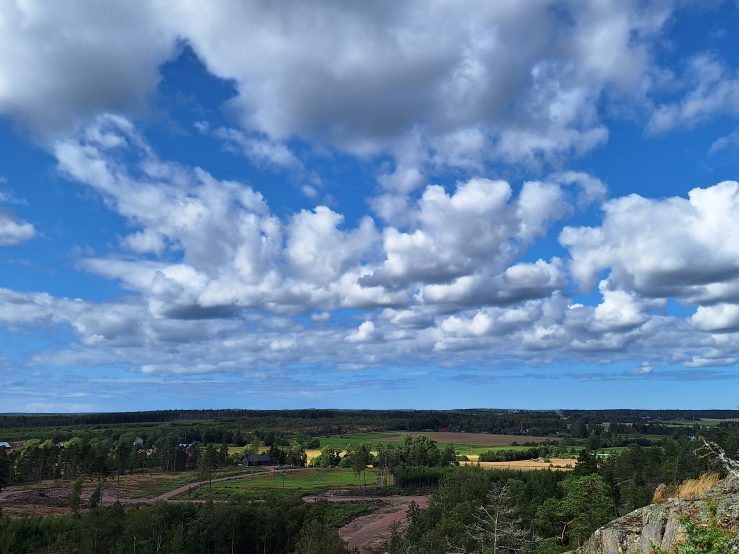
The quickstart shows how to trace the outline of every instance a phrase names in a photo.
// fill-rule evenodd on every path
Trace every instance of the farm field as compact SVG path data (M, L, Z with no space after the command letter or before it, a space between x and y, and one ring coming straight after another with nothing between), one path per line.
M262 498L272 493L289 492L304 494L318 492L325 489L353 487L361 487L365 481L362 474L358 475L349 469L338 468L336 469L309 469L273 475L268 475L241 480L237 480L214 483L211 489L205 485L176 497L177 500L240 500L246 496L254 498ZM369 468L366 472L367 485L373 485L376 480L376 473Z
M419 433L409 433L413 436L424 435L439 443L439 447L453 446L457 454L462 456L475 457L483 452L493 450L525 450L530 447L522 445L523 442L532 442L539 443L556 439L548 437L478 433L444 432L423 432ZM343 451L352 446L367 444L371 447L381 444L399 442L407 432L386 432L384 433L361 433L337 436L320 437L321 448L328 447ZM309 460L321 454L319 448L305 451Z
M114 490L118 496L125 498L151 498L184 485L204 480L197 470L191 470L175 473L160 471L154 471L143 473L122 474L120 480L114 476L103 480L93 477L82 478L82 487L86 489L93 488L99 485L108 490ZM75 480L55 479L46 479L35 483L15 485L3 488L4 491L10 492L28 490L71 489ZM212 475L214 479L253 473L264 472L265 468L245 467L230 467L214 470Z
M309 462L320 455L322 449L331 448L339 451L343 454L348 448L366 444L376 453L376 447L383 444L398 442L408 433L412 436L425 435L438 443L441 448L452 446L458 455L467 456L474 461L481 452L493 450L525 450L530 447L521 443L538 443L555 440L557 438L536 436L451 432L431 432L409 433L399 432L390 432L357 433L319 437L320 443L320 448L306 449L307 458ZM228 446L228 454L241 453L245 447L235 446ZM269 447L262 447L261 452L267 452Z
M477 433L449 432L424 432L422 433L409 433L414 436L422 434L427 436L438 443L458 445L469 445L490 447L491 446L508 446L516 444L529 443L539 443L553 440L553 437L546 437L522 435L512 435ZM395 440L400 440L401 435Z
M549 469L560 471L569 471L573 469L576 463L574 459L566 458L552 458L547 462L535 460L524 460L496 462L460 462L460 465L478 465L483 468L491 470L498 469L505 469L526 471L545 470Z

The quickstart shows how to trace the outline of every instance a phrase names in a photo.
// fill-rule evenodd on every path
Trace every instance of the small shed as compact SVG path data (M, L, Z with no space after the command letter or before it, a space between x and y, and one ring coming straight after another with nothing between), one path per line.
M247 466L267 466L272 465L272 460L270 456L266 454L259 454L255 456L254 454L245 454L242 459L242 465Z
M3 441L1 442L0 443L0 448L4 448L9 449L11 448L11 444L8 442Z

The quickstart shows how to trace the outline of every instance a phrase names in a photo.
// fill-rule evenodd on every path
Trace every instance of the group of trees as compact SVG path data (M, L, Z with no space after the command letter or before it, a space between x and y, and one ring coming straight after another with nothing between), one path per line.
M0 440L10 440L32 429L34 437L49 438L54 434L71 436L81 429L127 426L140 434L165 427L174 430L187 441L212 442L244 445L252 441L251 434L257 433L264 444L270 446L282 434L294 439L298 436L327 436L363 430L454 431L563 436L567 433L567 422L558 412L549 411L483 410L416 411L410 410L173 410L163 411L96 414L57 414L0 416ZM304 445L307 449L316 447Z
M531 447L533 448L502 450L493 450L482 452L477 459L481 462L488 462L511 461L532 459L539 458L547 458L551 456L551 449L544 447Z
M666 437L656 446L631 445L608 456L599 456L587 449L583 449L574 472L541 471L537 472L487 471L477 467L439 468L438 489L426 510L413 510L406 538L395 536L391 550L393 554L413 552L423 553L472 552L554 554L571 550L582 544L598 527L617 517L650 503L658 483L675 484L709 470L720 471L712 457L703 455L700 441L681 435L676 438ZM704 431L727 451L736 456L739 440L739 425L728 423ZM713 529L714 539L721 541L720 530ZM702 526L698 531L707 534Z
M357 473L366 473L367 466L372 465L378 474L379 484L383 486L389 482L389 476L393 476L395 485L404 488L426 488L436 486L444 473L441 469L458 463L456 453L452 447L440 448L437 442L424 435L413 436L407 433L398 443L387 443L375 446L375 452L366 443L348 447L344 453L335 448L325 447L321 450L321 454L311 461L312 467L338 467L351 468Z
M456 453L452 447L440 448L437 442L424 435L413 436L407 433L398 443L386 443L376 446L376 454L372 454L369 446L365 444L354 446L349 446L344 454L336 448L328 447L323 448L320 455L312 460L312 465L316 467L354 467L357 458L367 465L371 464L378 468L387 468L391 470L399 467L416 466L444 466L457 463Z
M161 504L124 510L119 504L104 508L94 508L83 513L64 516L37 518L15 518L0 517L0 554L21 554L43 552L74 552L82 554L95 554L103 552L124 552L136 554L193 554L205 552L216 554L248 553L285 554L348 554L335 528L330 526L329 507L321 504L308 504L295 500L274 499L257 505L204 504Z
M185 447L177 435L163 434L151 439L149 443L132 433L122 433L117 436L110 434L106 436L84 434L56 443L49 439L42 440L34 439L28 440L10 453L0 447L0 486L49 478L74 478L81 475L96 475L103 478L129 472L155 468L174 472L198 467L204 446L196 443L190 443ZM227 445L211 445L213 465L226 463L229 458Z

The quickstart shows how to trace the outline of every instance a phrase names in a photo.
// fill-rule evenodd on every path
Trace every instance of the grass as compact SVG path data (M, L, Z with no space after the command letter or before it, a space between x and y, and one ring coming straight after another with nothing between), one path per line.
M121 496L127 496L133 498L148 498L155 497L184 485L204 480L202 476L196 470L185 474L179 474L175 477L167 479L155 478L149 481L145 481L141 483L135 488L127 491ZM212 476L213 479L224 477L229 477L244 474L256 473L265 471L264 468L254 467L243 467L239 466L219 469L213 471Z
M660 484L656 489L653 496L652 503L664 503L671 499L676 498L684 500L693 500L712 489L720 482L720 476L715 473L704 473L695 479L688 479L684 481L679 485L675 486Z
M376 509L376 505L368 502L334 503L325 502L321 503L313 504L314 510L320 511L322 520L324 524L334 527L339 527L359 516L368 514Z
M692 500L715 487L719 483L720 479L719 475L715 473L704 473L696 479L687 479L678 487L677 494L678 498L683 499Z
M335 469L309 469L297 472L279 473L240 480L236 480L213 483L212 492L208 486L202 486L177 497L177 499L228 500L240 500L246 498L263 498L273 493L297 493L301 495L318 492L322 490L333 488L356 487L361 486L364 482L362 474L358 475L349 469L339 468ZM367 470L367 485L375 484L376 474L371 470Z
M360 433L336 436L320 437L320 449L330 447L344 452L349 447L364 444L374 447L390 443L397 443L406 432L386 432L384 433ZM530 449L532 446L516 445L500 445L466 444L438 442L439 448L453 447L458 455L478 455L485 451L512 450L520 451ZM512 441L525 442L527 437L523 436L512 436ZM468 433L468 437L474 437L474 433Z
M524 460L500 462L464 462L460 462L461 465L470 465L474 466L478 465L482 468L488 470L506 470L523 471L550 470L568 471L574 469L575 462L571 459L561 458L553 458L548 462L539 462L531 460Z
M92 488L100 485L105 489L116 489L122 498L148 498L155 497L184 485L203 480L197 470L190 470L174 473L156 470L149 472L142 472L130 473L121 475L120 480L114 475L102 480L96 477L82 476L82 488ZM13 485L10 490L71 488L76 479L49 479L27 484ZM237 475L264 471L264 468L246 467L237 466L214 470L212 478L227 477Z

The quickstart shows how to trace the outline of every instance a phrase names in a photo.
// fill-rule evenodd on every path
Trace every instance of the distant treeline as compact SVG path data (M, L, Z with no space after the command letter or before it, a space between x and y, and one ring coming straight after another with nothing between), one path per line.
M216 422L221 425L254 429L292 430L318 435L341 434L359 429L382 431L454 431L536 435L554 435L567 433L567 422L555 412L549 411L472 410L435 411L429 410L243 410L172 410L166 411L76 414L7 414L0 416L0 429L6 429L125 425L172 424L191 422Z
M566 431L568 421L580 420L584 423L627 423L668 422L672 420L695 421L702 419L739 419L739 410L577 410L543 411L482 409L454 410L335 410L331 409L263 410L224 409L220 410L172 410L125 412L65 414L0 414L0 429L101 425L212 421L253 424L254 428L265 427L278 429L287 427L322 428L338 433L357 427L380 430L435 431L439 430L538 435L550 435Z
M558 413L569 419L581 419L586 423L602 423L606 422L631 423L642 421L660 421L664 422L673 420L698 421L702 419L739 419L739 410L682 410L676 409L662 410L609 409L611 410L562 410Z

